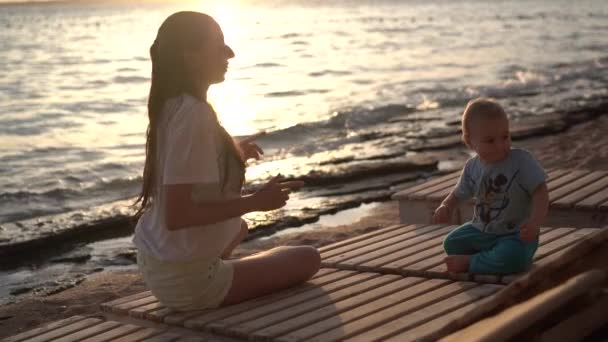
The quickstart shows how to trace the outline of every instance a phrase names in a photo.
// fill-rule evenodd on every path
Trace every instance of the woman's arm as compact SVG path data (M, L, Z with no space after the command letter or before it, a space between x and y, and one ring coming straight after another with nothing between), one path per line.
M247 213L255 211L267 211L277 209L283 207L289 198L290 189L300 187L304 184L301 182L289 182L279 183L279 177L275 177L266 184L259 190L253 194L239 197L234 199L212 202L195 203L191 197L193 184L165 185L166 195L166 225L169 230L177 230L189 227L212 224L232 218L241 216Z
M193 226L211 224L226 220L233 217L241 216L254 210L252 199L252 195L242 197L224 201L197 204L191 198L193 184L177 184L175 185L165 185L166 197L166 225L169 230L177 230Z

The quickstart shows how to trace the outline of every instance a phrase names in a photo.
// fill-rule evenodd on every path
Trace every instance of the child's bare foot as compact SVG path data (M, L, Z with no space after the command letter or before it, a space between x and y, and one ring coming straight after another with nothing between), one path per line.
M446 264L448 272L455 273L464 273L468 271L470 260L470 255L449 255L444 260Z

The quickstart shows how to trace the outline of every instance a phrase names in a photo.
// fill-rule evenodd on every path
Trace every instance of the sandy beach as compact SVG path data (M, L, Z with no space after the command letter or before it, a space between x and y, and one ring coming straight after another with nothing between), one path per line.
M91 276L85 281L75 287L59 293L45 297L30 298L15 304L11 304L0 307L0 339L35 327L43 323L53 321L75 315L93 315L99 312L98 305L116 298L146 290L137 272L102 272ZM608 170L608 138L604 132L608 132L608 116L604 115L594 120L577 125L560 134L528 139L515 142L513 146L526 148L533 152L545 168L583 168L601 170ZM234 257L245 256L274 246L304 244L318 247L390 225L398 223L398 208L396 202L383 202L375 207L372 215L366 216L351 224L331 227L325 227L301 233L283 234L275 238L249 241L235 250ZM463 149L454 149L461 153Z

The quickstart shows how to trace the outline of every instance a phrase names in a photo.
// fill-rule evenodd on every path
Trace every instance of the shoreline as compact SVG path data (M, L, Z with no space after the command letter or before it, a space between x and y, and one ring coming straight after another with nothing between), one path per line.
M463 147L459 133L455 131L448 134L429 134L421 145L404 146L408 153L387 143L382 152L375 151L369 155L340 155L323 159L318 169L298 175L286 175L285 180L305 181L306 186L294 195L295 207L280 212L254 213L245 216L251 228L249 238L255 238L272 235L286 228L299 227L317 222L321 216L359 207L363 203L388 201L395 189L402 188L445 172L459 169L469 156ZM31 217L5 222L0 225L3 236L0 240L0 268L10 268L11 264L36 263L51 256L36 259L30 257L33 251L51 255L57 252L57 245L64 251L81 244L128 236L132 235L134 223L131 218L135 210L132 206L134 197L56 214ZM596 106L585 109L525 118L512 123L511 132L516 146L521 141L527 141L558 136L579 125L584 125L595 121L608 111L608 103L603 102ZM411 119L406 116L393 118L393 123ZM448 126L458 126L460 121L448 122ZM249 186L251 190L259 185L254 180Z
M17 303L0 306L0 338L11 336L44 323L68 317L76 314L85 315L99 312L98 305L116 298L143 291L145 287L137 271L103 271L89 276L79 284L69 289L49 296L27 298ZM608 170L608 137L605 133L608 129L608 115L600 115L596 119L578 124L561 133L516 141L513 146L527 149L533 153L544 168L581 168L601 170ZM335 226L322 226L302 232L278 234L274 237L263 239L255 239L244 243L235 250L232 257L243 257L274 246L304 244L318 247L374 230L388 225L399 224L398 207L395 201L380 202L370 210L372 214L357 218L356 222ZM443 152L459 154L465 151L463 147Z

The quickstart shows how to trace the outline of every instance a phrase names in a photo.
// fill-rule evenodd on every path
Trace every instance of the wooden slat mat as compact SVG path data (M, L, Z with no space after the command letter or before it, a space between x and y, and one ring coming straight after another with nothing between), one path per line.
M605 314L608 303L608 294L604 294L601 288L606 280L606 272L599 270L591 270L571 278L565 282L538 294L529 299L512 306L495 315L483 319L443 339L444 342L475 341L507 341L527 340L532 339L528 329L534 330L534 340L541 341L580 341L594 331L599 329L608 322ZM580 305L573 305L576 301Z
M504 287L500 285L455 281L447 279L429 279L377 273L322 269L321 274L305 285L235 305L216 309L185 313L172 313L159 304L154 308L136 296L105 304L104 309L111 312L152 319L183 327L234 338L265 341L330 341L348 338L365 341L375 338L382 338L410 331L417 336L422 337L436 332L438 328L450 322L449 318L466 313L484 301L482 300ZM428 327L434 321L433 328Z
M350 243L348 240L321 249L322 263L323 267L331 267L346 270L352 270L425 277L454 279L459 280L474 280L480 282L499 283L512 281L515 276L502 277L493 275L486 275L452 274L448 273L443 262L445 255L442 244L445 237L456 226L438 225L410 225L390 227L372 234L359 236ZM540 245L535 256L535 264L541 264L556 257L585 236L597 230L592 228L555 228L543 227L541 230Z
M106 312L116 314L128 315L135 318L139 318L159 322L178 323L183 321L193 315L199 315L201 312L195 312L177 313L161 305L156 298L148 291L121 298L101 305L101 309ZM357 273L353 271L340 271L336 269L321 269L310 281L298 287L289 290L252 300L236 305L231 306L232 310L241 310L242 308L255 307L258 303L281 299L317 288L322 287ZM339 284L330 286L341 286ZM215 312L215 310L210 310L210 312Z
M557 169L548 172L549 178L547 184L549 189L550 211L547 220L547 226L600 227L608 224L608 171L575 170ZM428 223L437 205L446 197L456 184L459 177L460 171L458 171L406 189L395 194L393 198L399 201L401 222L406 223ZM468 204L462 204L456 214L455 223L461 223L469 219L472 215L472 206Z
M66 319L48 324L42 327L31 330L25 332L2 340L2 342L19 342L23 341L32 342L43 342L47 341L60 342L82 341L93 342L111 341L116 342L127 342L144 341L148 342L159 341L174 341L178 342L197 341L216 341L219 339L190 336L186 336L173 332L169 332L164 329L146 327L98 318L79 316L74 316Z
M450 277L443 268L442 239L456 226L436 225L395 225L320 248L324 267L308 282L300 286L231 306L194 312L174 312L162 306L150 292L144 292L103 304L101 310L115 315L128 316L132 319L143 319L231 338L266 341L328 341L348 339L364 341L393 339L399 342L424 338L437 338L453 320L474 310L483 300L503 287L500 283L509 279L494 276ZM537 263L557 255L559 251L570 247L582 237L594 231L593 229L555 228L542 228L541 245L537 253Z

